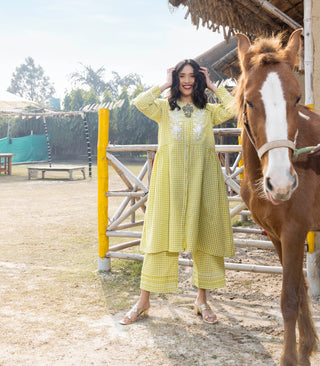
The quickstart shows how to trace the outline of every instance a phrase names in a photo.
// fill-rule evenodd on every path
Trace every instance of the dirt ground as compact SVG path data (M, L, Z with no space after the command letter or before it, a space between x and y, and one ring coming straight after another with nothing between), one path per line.
M97 233L97 182L95 168L91 179L70 181L66 179L27 179L27 165L13 166L13 176L0 176L1 241L0 246L0 366L37 365L151 366L155 365L174 366L207 366L211 365L262 366L278 365L281 353L283 336L282 319L279 306L280 300L281 276L227 271L227 284L225 288L210 292L209 301L219 318L218 325L204 324L199 317L193 314L192 307L196 293L192 285L191 267L180 267L179 293L167 295L152 295L150 316L130 326L120 326L119 321L138 298L140 264L130 261L112 260L112 272L102 274L97 271L98 246ZM272 251L239 248L233 262L280 265ZM320 301L312 299L314 320L320 335ZM319 351L312 359L312 365L320 365Z

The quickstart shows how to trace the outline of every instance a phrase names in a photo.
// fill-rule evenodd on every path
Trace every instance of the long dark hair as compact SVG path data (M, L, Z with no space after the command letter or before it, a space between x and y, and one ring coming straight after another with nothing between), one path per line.
M176 109L181 110L176 101L180 98L181 94L179 89L180 83L178 75L181 70L182 70L184 66L189 65L193 68L194 72L195 80L193 87L192 98L194 104L197 108L202 109L206 107L207 101L207 96L205 92L206 86L206 82L204 74L200 70L200 65L195 61L191 59L187 59L178 63L175 67L175 69L172 74L172 85L170 90L170 94L168 98L169 103L171 111L172 110Z

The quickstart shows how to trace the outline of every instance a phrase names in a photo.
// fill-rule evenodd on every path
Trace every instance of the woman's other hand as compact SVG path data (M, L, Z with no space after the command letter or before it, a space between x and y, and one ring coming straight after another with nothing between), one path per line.
M173 78L172 74L175 69L176 68L172 67L168 69L167 70L167 79L165 83L161 86L160 87L161 92L162 92L167 89L171 87Z

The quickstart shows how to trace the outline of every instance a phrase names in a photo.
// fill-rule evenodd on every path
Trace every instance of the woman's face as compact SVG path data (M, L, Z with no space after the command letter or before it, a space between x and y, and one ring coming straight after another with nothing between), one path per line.
M185 101L191 101L192 103L192 98L193 86L195 81L194 70L192 66L190 65L185 65L178 74L179 82L179 88L181 95L181 100L185 99Z

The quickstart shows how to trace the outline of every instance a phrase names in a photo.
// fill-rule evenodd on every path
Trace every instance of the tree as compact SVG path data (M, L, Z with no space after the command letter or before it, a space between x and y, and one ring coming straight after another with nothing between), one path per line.
M83 93L84 105L94 104L98 104L99 102L99 98L94 89L92 87L89 92L86 92L86 91Z
M64 97L63 103L63 107L64 111L71 111L71 97L69 93L66 93Z
M110 81L106 83L106 85L113 98L114 99L118 99L119 95L122 91L125 86L128 90L131 86L141 85L142 84L140 75L133 73L123 76L125 77L120 77L120 76L117 72L113 71L112 70L113 77Z
M21 64L12 75L11 84L7 90L12 93L20 96L29 100L36 102L45 103L48 99L52 97L55 92L54 86L49 82L49 77L44 75L44 70L40 65L36 66L34 60L30 57L25 58L25 64Z
M95 104L99 103L99 98L96 94L92 87L91 91L86 91L82 89L75 89L65 95L63 103L65 112L66 111L78 111L82 110L83 107L90 104Z
M125 101L121 106L111 110L110 121L109 140L113 143L120 144L143 144L147 143L151 144L157 142L158 125L153 121L141 113L130 101L127 87L124 87L118 99ZM132 95L136 96L143 91L143 87L138 85Z
M124 102L122 106L113 110L111 122L110 141L116 141L117 144L128 144L130 140L132 134L132 130L129 125L128 122L130 111L130 102L128 92L126 87L122 89L121 98ZM117 133L113 136L111 131L115 131Z
M78 89L71 91L71 110L74 111L79 111L84 105L83 90L79 89Z
M112 102L114 101L112 95L109 91L108 88L106 88L103 94L102 103L107 103Z
M131 105L129 119L128 119L132 133L132 137L131 135L132 140L131 144L156 144L157 142L158 128L158 124L153 121L147 117L142 113L132 104ZM142 85L137 85L131 96L132 99L139 95L144 89Z
M82 86L86 86L90 89L93 88L93 89L97 95L101 95L104 91L106 87L106 83L103 80L103 75L105 71L105 67L100 67L99 69L95 71L90 65L85 65L81 63L80 64L83 68L84 69L80 72L76 71L71 74L71 79L75 85L79 84Z

